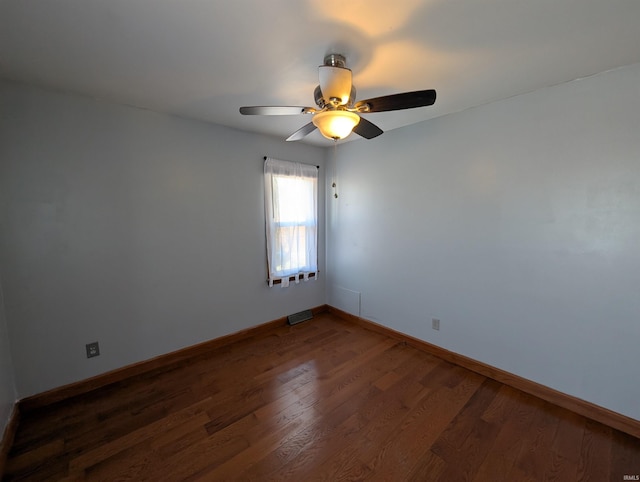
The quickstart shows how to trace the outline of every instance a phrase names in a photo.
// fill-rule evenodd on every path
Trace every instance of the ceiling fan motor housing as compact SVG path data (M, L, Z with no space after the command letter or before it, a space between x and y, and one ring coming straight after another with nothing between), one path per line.
M317 85L314 91L314 99L317 106L321 109L330 108L334 107L334 105L327 102L324 97L320 85ZM348 102L344 105L348 108L354 105L356 94L356 88L352 84Z
M346 68L346 64L344 56L337 54L328 54L324 60L324 65L319 67L319 80L321 93L326 105L334 106L345 105L349 103L351 97L352 83L352 73L350 69Z

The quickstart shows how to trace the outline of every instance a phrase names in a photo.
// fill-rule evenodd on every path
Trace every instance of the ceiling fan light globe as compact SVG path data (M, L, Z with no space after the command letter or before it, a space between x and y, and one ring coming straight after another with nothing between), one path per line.
M353 129L360 121L360 117L356 114L352 112L339 110L333 111L325 111L314 114L312 121L314 125L318 128L323 136L329 139L337 140L346 138L351 133Z

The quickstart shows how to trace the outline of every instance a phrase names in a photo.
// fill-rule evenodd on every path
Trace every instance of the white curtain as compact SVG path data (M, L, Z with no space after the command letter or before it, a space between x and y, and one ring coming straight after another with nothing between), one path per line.
M289 286L289 278L294 276L297 284L301 276L306 282L312 272L317 279L317 198L318 170L316 166L270 158L266 158L264 165L266 232L269 286L273 286L274 281L280 280L283 288Z

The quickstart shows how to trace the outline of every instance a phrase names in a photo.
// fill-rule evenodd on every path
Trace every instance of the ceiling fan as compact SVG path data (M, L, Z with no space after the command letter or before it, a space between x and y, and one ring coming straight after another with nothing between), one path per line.
M435 90L425 90L401 93L356 101L356 90L352 83L352 71L346 67L345 56L338 54L327 54L323 65L319 67L319 83L314 92L314 98L318 108L295 106L248 106L239 108L242 115L288 115L305 114L312 115L312 121L299 129L290 136L287 141L300 140L318 128L324 137L337 141L346 137L353 132L367 139L372 139L384 133L379 127L364 118L360 114L400 110L433 105L437 96Z

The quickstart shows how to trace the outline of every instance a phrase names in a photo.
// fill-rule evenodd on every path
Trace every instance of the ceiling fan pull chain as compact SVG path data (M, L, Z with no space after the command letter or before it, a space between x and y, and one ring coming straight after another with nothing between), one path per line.
M334 189L334 198L338 198L337 187L336 183L337 161L337 139L334 139L334 145L333 152L334 150L333 163L333 179L332 186Z

